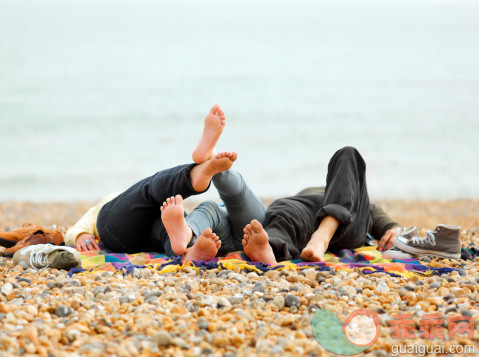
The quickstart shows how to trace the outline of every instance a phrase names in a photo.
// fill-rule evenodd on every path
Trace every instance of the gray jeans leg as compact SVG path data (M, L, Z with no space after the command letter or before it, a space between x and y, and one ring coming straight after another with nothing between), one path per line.
M192 229L194 236L190 244L193 244L198 236L207 228L211 228L216 235L221 239L221 247L218 253L220 256L237 250L236 246L235 246L230 222L227 211L224 205L220 203L216 203L212 201L205 201L196 207L186 218L187 225Z
M217 189L226 209L231 226L236 250L242 250L243 229L251 220L256 219L263 224L266 214L266 208L259 198L247 185L240 173L231 169L222 172L214 176L212 182Z

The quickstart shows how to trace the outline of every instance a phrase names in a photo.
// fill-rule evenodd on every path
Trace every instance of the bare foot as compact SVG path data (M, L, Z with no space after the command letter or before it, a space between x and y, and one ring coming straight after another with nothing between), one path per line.
M188 249L184 258L184 262L191 261L207 261L215 257L218 251L221 246L221 242L216 234L214 234L210 228L206 228L203 232L197 239L195 243L192 247Z
M260 262L272 265L277 265L277 263L272 249L268 241L268 235L260 223L256 220L252 220L250 225L249 223L244 229L244 238L242 242L246 255L254 262Z
M189 242L191 241L193 234L191 228L186 223L184 216L183 200L181 195L177 195L177 196L169 198L164 202L161 208L161 219L169 236L173 252L178 255L183 255Z
M328 245L324 240L319 237L315 237L313 236L310 241L307 245L303 250L301 254L301 259L305 261L316 262L324 262L324 255L327 249Z
M203 133L198 143L196 148L193 152L192 157L194 162L199 164L213 157L215 153L214 148L224 128L225 124L225 115L223 111L219 105L214 105L206 116L204 124L204 128Z
M210 182L214 175L218 174L218 173L229 169L237 158L237 152L224 152L214 156L213 158L206 161L196 166L191 170L190 175L191 180L193 188L198 192L201 192L207 189Z

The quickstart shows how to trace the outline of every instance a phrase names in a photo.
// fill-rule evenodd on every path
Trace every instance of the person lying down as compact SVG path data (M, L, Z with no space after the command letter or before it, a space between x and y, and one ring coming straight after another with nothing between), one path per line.
M238 155L233 152L216 153L215 146L226 124L224 111L216 104L206 116L203 133L193 155L194 163L163 170L138 182L123 193L110 194L92 208L72 227L67 231L65 242L81 251L98 249L97 238L110 251L129 253L152 251L169 255L180 255L185 260L208 260L216 256L243 249L252 260L272 264L282 260L300 258L311 261L323 261L326 249L357 248L365 243L367 233L380 238L380 250L390 249L398 232L398 224L391 220L379 206L369 203L365 179L365 163L358 151L350 146L339 150L332 158L328 167L327 185L323 188L309 188L292 197L276 200L267 210L242 177L232 166ZM219 203L209 201L203 202L187 216L183 207L183 199L207 191L212 181L223 202Z

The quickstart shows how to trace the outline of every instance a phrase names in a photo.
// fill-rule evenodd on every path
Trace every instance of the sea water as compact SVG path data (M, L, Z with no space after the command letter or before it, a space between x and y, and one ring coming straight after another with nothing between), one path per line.
M0 200L95 200L112 191L121 190L156 171L191 161L191 154L201 134L205 114L214 103L221 104L228 120L217 149L235 151L240 155L234 166L261 197L276 197L295 193L304 187L325 184L328 160L336 150L348 144L358 148L366 160L369 193L376 198L439 198L479 197L479 20L478 1L240 1L46 0L42 1L0 0ZM215 198L213 190L198 199Z

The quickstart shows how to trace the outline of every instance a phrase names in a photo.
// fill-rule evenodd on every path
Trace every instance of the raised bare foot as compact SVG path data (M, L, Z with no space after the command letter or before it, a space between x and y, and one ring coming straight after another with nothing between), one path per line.
M195 243L192 247L188 249L184 258L184 262L191 261L207 261L215 257L218 251L221 246L221 242L216 234L214 234L210 228L206 228L203 232L197 239Z
M178 255L183 255L189 242L191 241L193 233L190 227L186 223L184 216L183 200L181 195L177 195L177 196L169 198L164 202L161 208L161 219L169 236L173 252Z
M237 152L224 152L214 156L214 157L196 166L191 170L190 175L191 180L193 188L198 192L201 192L207 189L210 182L214 175L218 174L218 173L229 169L237 158Z
M256 220L252 220L250 225L249 223L244 229L244 238L242 242L246 255L254 262L260 262L272 265L277 265L277 263L271 246L268 241L268 235L260 223Z
M194 162L199 164L213 157L215 153L214 149L217 142L224 128L225 124L225 115L223 111L219 105L214 105L206 116L204 124L204 128L203 133L198 143L196 148L193 152L192 157Z
M317 237L312 237L312 238L305 248L303 250L301 254L301 259L305 261L316 262L324 262L324 255L327 249L328 245L321 239Z

